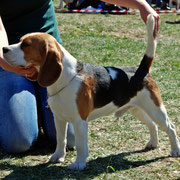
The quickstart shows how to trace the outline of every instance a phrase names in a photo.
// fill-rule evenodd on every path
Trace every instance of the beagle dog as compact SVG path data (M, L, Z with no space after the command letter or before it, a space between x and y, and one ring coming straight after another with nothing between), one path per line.
M51 162L63 162L66 154L66 142L67 122L72 123L75 132L75 136L77 155L75 162L67 167L72 170L83 170L86 166L86 160L88 156L88 121L115 113L115 116L120 117L128 110L146 124L150 132L150 139L145 148L148 149L156 148L158 144L158 125L166 132L169 137L171 148L171 152L172 156L180 156L180 147L174 126L169 119L161 98L160 91L150 73L150 69L152 65L155 54L156 46L156 41L153 36L154 24L155 24L153 15L149 15L147 22L148 39L146 52L139 66L135 67L103 67L84 63L75 59L71 54L50 35L43 33L33 33L23 36L18 44L11 45L3 48L3 52L5 60L12 65L19 66L26 66L32 64L37 67L37 74L33 79L38 81L41 86L47 87L48 93L48 102L54 114L57 133L57 147L50 159Z

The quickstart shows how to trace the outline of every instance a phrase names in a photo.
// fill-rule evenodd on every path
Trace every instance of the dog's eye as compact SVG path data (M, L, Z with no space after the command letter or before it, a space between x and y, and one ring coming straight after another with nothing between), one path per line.
M21 45L21 48L24 48L30 46L30 43L26 41L23 41Z

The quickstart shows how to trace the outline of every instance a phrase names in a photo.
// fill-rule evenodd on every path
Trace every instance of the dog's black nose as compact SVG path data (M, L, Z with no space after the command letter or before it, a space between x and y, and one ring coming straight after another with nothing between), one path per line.
M6 47L1 48L3 49L3 52L4 54L8 52L10 50Z

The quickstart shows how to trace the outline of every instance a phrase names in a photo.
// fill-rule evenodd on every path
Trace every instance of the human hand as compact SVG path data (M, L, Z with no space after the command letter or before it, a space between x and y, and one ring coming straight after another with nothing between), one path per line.
M160 28L160 18L159 14L156 18L154 15L155 21L155 25L154 34L154 38L158 37L157 36L157 34Z
M34 65L33 64L25 67L25 69L30 73L25 75L26 77L27 78L32 81L33 81L37 80L38 74L38 72Z
M148 15L151 14L153 14L155 21L155 25L154 32L153 36L154 34L154 38L156 38L159 30L160 28L160 17L151 7L147 8L143 8L145 7L139 9L140 11L141 16L144 22L146 23Z
M157 36L157 34L159 30L160 26L160 17L152 7L148 4L146 0L103 0L104 2L112 4L116 4L120 6L128 7L130 8L139 9L141 16L142 20L143 18L144 23L146 23L148 15L151 14L153 14L155 19L154 37L155 39Z
M36 72L37 74L37 71L35 67L33 66L35 65L30 65L26 67L18 66L13 66L9 64L3 59L0 57L0 65L4 70L8 71L13 72L26 77L29 78L33 77Z

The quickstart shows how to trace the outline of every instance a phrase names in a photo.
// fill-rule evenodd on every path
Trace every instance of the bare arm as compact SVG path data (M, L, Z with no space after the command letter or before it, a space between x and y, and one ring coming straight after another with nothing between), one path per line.
M141 16L141 17L146 24L147 17L149 14L153 14L155 19L156 25L155 24L154 37L158 36L157 35L157 33L159 29L160 25L160 18L159 16L151 7L146 1L147 0L102 0L105 2L118 5L131 8L138 9L139 9Z
M0 44L0 66L5 70L10 71L16 73L20 75L24 75L30 77L34 74L36 70L35 69L34 67L25 68L12 66L5 61L4 62L3 56L2 47L7 46L9 45L7 36L2 20L0 16L0 35L1 39Z

